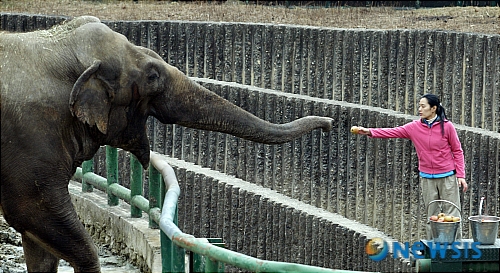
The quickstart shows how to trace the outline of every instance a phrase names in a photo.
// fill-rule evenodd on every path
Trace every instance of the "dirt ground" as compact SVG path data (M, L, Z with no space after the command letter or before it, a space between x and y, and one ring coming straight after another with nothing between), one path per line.
M87 15L93 15L103 20L178 20L228 22L254 22L280 24L290 24L346 28L389 29L422 29L451 30L465 32L475 32L489 34L500 34L500 7L472 7L422 8L423 9L382 7L341 7L337 6L328 8L313 6L291 7L249 4L244 1L231 0L227 1L195 1L183 2L143 0L136 3L131 0L122 1L110 0L91 1L53 0L0 0L0 12L43 14L72 16Z

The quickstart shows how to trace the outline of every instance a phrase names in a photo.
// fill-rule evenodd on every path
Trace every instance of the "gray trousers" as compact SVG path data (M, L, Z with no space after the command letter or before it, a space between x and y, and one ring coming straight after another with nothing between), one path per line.
M452 202L461 209L460 196L458 182L455 174L444 178L437 178L431 179L420 177L423 198L426 208L432 200L446 200ZM432 215L436 215L441 212L450 215L461 217L460 212L452 205L445 202L435 202L431 204L426 212L427 218ZM426 222L426 231L428 240L433 240L432 236L430 224ZM462 230L460 224L457 234L457 239L462 239ZM464 223L464 219L461 219L461 223Z

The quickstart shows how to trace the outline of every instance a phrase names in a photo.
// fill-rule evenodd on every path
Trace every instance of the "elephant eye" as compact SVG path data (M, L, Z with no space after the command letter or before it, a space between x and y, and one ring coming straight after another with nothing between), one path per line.
M159 77L159 75L157 71L155 70L153 70L149 73L148 78L148 82L150 83L158 79Z

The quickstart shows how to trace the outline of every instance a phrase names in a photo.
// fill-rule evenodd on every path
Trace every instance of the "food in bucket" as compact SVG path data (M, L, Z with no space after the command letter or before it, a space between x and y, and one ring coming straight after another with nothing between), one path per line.
M436 222L458 222L460 221L460 217L449 215L447 215L443 213L439 213L438 215L433 215L429 217L430 220Z

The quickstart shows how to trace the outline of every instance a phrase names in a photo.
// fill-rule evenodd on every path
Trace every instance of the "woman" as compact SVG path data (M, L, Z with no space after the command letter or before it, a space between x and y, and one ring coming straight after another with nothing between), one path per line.
M402 126L391 128L369 128L359 127L359 134L366 135L375 138L404 138L409 139L413 142L418 156L419 162L420 179L424 203L427 205L433 200L448 200L461 208L460 201L459 187L462 186L464 193L468 187L465 178L465 165L463 152L460 141L457 134L454 126L451 121L447 120L445 110L441 104L438 97L432 94L427 94L420 99L419 106L419 111L420 119L408 123ZM448 215L460 216L460 212L455 209L454 206L439 202L433 204L442 204L445 209L443 212ZM427 238L432 239L430 224L427 224Z

